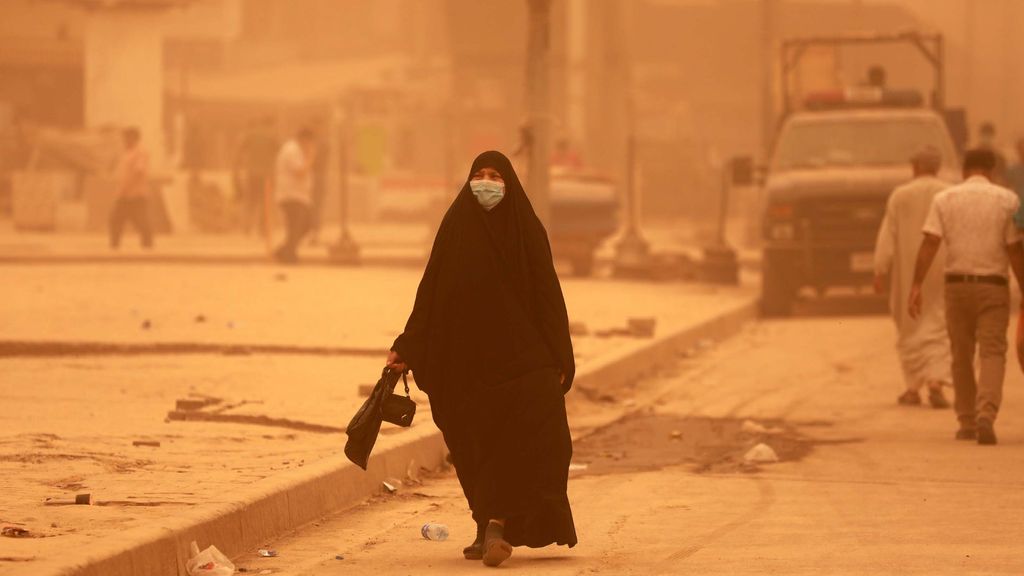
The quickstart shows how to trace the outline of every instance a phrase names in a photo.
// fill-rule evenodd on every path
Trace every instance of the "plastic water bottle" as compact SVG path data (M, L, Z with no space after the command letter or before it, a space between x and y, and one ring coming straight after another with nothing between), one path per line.
M421 533L424 539L435 541L443 541L447 539L449 535L449 531L447 525L431 522L423 525L421 529Z

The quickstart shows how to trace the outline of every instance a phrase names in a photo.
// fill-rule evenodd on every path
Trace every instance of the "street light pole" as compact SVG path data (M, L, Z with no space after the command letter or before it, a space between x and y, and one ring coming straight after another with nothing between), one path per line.
M527 124L529 145L528 149L529 163L527 182L532 205L541 221L547 226L550 215L550 79L549 75L551 0L527 0L529 16L526 83L528 118Z

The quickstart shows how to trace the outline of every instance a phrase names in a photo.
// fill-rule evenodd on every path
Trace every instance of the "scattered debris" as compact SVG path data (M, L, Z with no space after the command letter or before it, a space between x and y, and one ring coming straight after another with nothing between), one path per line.
M697 342L698 349L705 350L709 349L715 346L716 342L711 339L702 339Z
M176 400L176 410L183 411L191 411L200 410L208 406L216 404L221 402L221 399L201 398L203 399L191 398L190 398Z
M434 541L443 541L447 539L449 535L449 529L446 525L434 522L428 522L421 527L421 534L424 539Z
M641 338L650 338L655 335L656 319L652 317L634 317L627 320L627 324L630 331L633 336Z
M656 318L650 317L633 317L627 319L626 327L615 327L596 331L592 334L600 338L606 338L619 336L623 337L646 338L652 338L655 334L656 322Z
M385 492L389 494L393 494L397 492L401 484L398 480L393 479L389 479L382 482L382 486Z
M780 461L774 449L763 443L759 443L750 449L744 456L744 461L748 463L774 463Z
M225 555L212 545L200 552L196 541L190 542L190 558L186 564L186 570L190 576L232 576L235 572L235 566Z
M194 319L195 323L204 323L208 320L206 316L202 314L198 314Z
M93 505L91 494L87 493L76 495L74 500L62 500L48 499L44 501L44 505L49 506L85 505Z
M135 440L132 444L136 447L160 447L161 443L158 441L144 440Z
M335 557L335 560L343 560L345 559L343 555L339 554L338 553Z
M275 418L263 415L233 414L214 413L201 410L190 411L182 410L175 410L168 413L167 418L173 421L186 421L217 422L260 425L294 429L308 432L327 433L334 433L345 432L343 428L280 418Z
M152 328L152 322L148 319L147 319L143 321L141 325L141 329L146 330L148 330Z
M570 463L568 469L570 472L575 471L579 471L586 470L589 466L589 464L583 463Z
M575 336L588 336L590 333L589 329L587 325L581 322L569 322L569 331L570 335Z
M682 436L682 432L679 430L673 430L670 434L670 438L673 440L681 440Z
M288 280L288 278L287 274L283 273L277 273L275 276L275 280L281 282L283 282Z
M258 549L257 554L261 557L277 557L279 553L275 550L271 549Z
M12 526L4 526L0 532L0 536L15 538L26 538L31 537L31 532L28 530L23 528Z
M751 420L745 420L740 428L741 432L753 435L776 435L784 433L782 429L773 427L767 427Z
M600 338L608 338L618 336L632 336L633 332L627 328L620 328L612 328L601 330L595 331L594 335Z

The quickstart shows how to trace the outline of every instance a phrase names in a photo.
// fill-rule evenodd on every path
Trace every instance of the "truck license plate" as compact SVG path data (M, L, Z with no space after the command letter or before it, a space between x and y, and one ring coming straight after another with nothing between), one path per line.
M872 272L874 269L874 254L870 252L859 252L850 255L850 269L854 272Z

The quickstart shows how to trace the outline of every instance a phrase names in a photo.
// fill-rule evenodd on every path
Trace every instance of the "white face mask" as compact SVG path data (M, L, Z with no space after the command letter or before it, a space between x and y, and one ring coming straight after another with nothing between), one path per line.
M504 196L505 188L504 183L490 180L479 179L470 181L470 186L473 193L482 207L486 210L490 210L499 203L500 203Z

